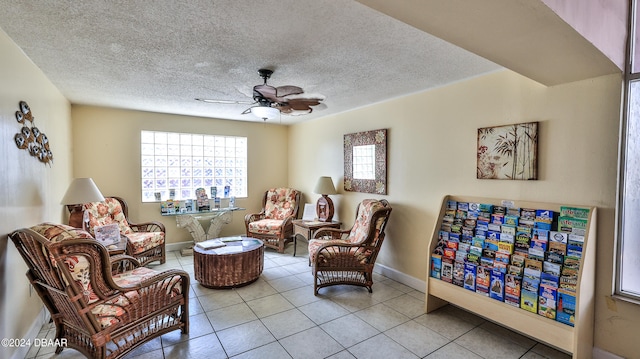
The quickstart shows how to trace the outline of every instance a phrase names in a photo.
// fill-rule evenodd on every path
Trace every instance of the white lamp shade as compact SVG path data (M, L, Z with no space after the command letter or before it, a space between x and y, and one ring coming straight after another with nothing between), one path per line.
M100 202L105 200L103 196L91 178L75 178L69 186L64 196L61 201L61 204L65 205L82 204L92 202Z
M327 176L323 176L318 179L318 181L314 190L314 194L315 193L326 195L332 195L337 194L332 180L331 177Z
M264 120L273 119L277 118L280 114L279 110L275 108L266 106L256 106L251 108L251 111L253 115Z

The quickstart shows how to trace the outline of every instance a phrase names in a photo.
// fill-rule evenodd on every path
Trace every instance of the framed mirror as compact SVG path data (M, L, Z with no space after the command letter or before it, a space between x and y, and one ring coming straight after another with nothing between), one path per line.
M344 134L344 190L349 191L382 194L387 194L387 129L381 129L372 131Z

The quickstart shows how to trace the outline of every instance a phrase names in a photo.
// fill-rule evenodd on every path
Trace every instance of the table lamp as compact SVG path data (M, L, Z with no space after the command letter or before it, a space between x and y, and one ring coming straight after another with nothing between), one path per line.
M337 194L331 177L325 176L319 177L319 179L313 192L323 195L317 201L316 209L318 221L327 222L331 222L334 214L334 206L332 200L327 196Z
M70 213L69 221L69 225L78 228L82 228L83 212L83 204L91 202L100 202L105 200L103 196L91 178L75 178L71 183L61 201L61 204L66 205Z

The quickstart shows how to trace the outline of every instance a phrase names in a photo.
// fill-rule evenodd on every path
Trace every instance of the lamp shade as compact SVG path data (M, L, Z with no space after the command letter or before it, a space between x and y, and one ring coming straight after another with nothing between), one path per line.
M105 200L103 196L91 178L75 178L71 183L61 201L61 204L65 205L82 204L92 202L97 202Z
M271 107L267 106L255 106L251 108L251 110L252 114L259 118L263 119L264 120L273 119L277 118L280 114L280 111L276 108Z
M327 176L323 176L318 179L318 181L314 190L314 194L315 193L326 195L332 195L337 194L332 180L331 177Z

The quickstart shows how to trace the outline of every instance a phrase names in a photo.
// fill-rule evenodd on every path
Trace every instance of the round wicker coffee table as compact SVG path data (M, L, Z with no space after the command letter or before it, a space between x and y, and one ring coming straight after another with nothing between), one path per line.
M258 279L263 270L264 262L264 247L262 241L254 238L241 237L242 240L226 242L226 246L213 249L204 249L194 245L194 268L195 278L201 285L211 288L224 288L237 287L251 283Z

